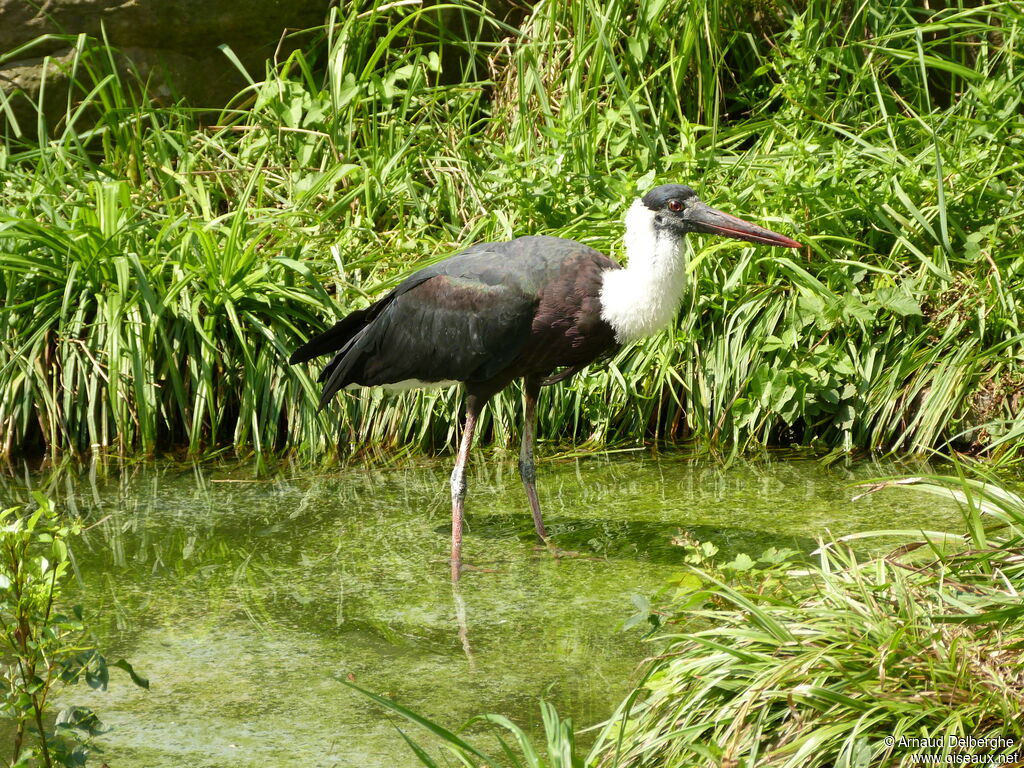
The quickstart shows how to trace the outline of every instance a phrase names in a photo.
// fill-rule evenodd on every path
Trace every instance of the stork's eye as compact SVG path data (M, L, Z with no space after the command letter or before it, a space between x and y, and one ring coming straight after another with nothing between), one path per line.
M683 206L682 202L676 199L670 199L667 204L668 209L673 212L678 212L682 210Z

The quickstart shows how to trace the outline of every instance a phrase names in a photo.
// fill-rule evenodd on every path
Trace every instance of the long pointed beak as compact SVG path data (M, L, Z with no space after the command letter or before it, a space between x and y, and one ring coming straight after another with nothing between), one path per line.
M802 248L802 244L790 238L710 207L702 202L689 207L685 214L685 220L689 222L694 231L705 233L715 234L755 243L791 248Z

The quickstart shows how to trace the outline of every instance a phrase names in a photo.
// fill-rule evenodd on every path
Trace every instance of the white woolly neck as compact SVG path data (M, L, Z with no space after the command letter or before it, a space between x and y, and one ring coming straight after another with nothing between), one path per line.
M627 266L621 270L610 270L604 273L600 297L602 318L614 329L617 342L623 344L654 333L669 325L673 320L685 289L688 248L683 237L655 227L655 214L639 199L632 204L625 217L624 243L627 256Z

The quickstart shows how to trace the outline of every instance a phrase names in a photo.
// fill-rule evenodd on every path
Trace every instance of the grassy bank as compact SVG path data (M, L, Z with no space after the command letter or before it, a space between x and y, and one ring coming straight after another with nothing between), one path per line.
M450 445L457 392L349 396L319 416L309 373L286 365L286 356L307 334L364 303L418 265L476 241L539 232L574 237L620 257L621 215L631 198L656 181L687 181L714 204L798 237L808 248L794 256L695 237L694 289L674 329L623 351L609 366L543 393L539 410L542 437L596 443L676 438L740 450L750 445L803 443L822 448L919 451L950 446L1019 454L1022 338L1016 298L1024 265L1021 105L1024 13L1014 4L928 10L911 3L763 5L751 16L746 3L651 1L537 5L531 14L506 24L469 5L442 11L417 5L347 4L289 60L252 75L253 85L214 121L182 107L160 105L112 65L109 50L78 39L74 91L64 118L42 126L47 141L31 144L8 122L0 162L0 453L101 449L147 453L169 448L295 449L310 454ZM498 444L514 440L521 404L514 390L490 406L481 434Z
M1024 532L1024 500L994 484L953 477L916 479L926 490L957 497L964 504L969 534L947 540L937 534L865 563L842 543L826 546L810 570L787 573L773 561L745 572L747 584L727 585L720 579L736 580L736 572L700 577L699 588L679 590L669 611L674 630L658 658L648 664L642 684L622 707L595 750L595 765L640 766L748 765L810 768L830 766L908 766L928 764L928 755L939 755L934 764L1016 763L1022 758L1024 682L1019 669L1024 615L1019 596L1024 582L1019 553Z

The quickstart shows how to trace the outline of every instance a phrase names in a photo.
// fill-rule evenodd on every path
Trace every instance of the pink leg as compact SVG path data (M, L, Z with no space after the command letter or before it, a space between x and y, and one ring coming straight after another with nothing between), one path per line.
M450 479L452 504L451 578L453 582L458 581L462 567L461 557L464 508L464 501L467 487L465 471L477 419L482 405L477 397L468 394L466 416L462 438L455 466Z

